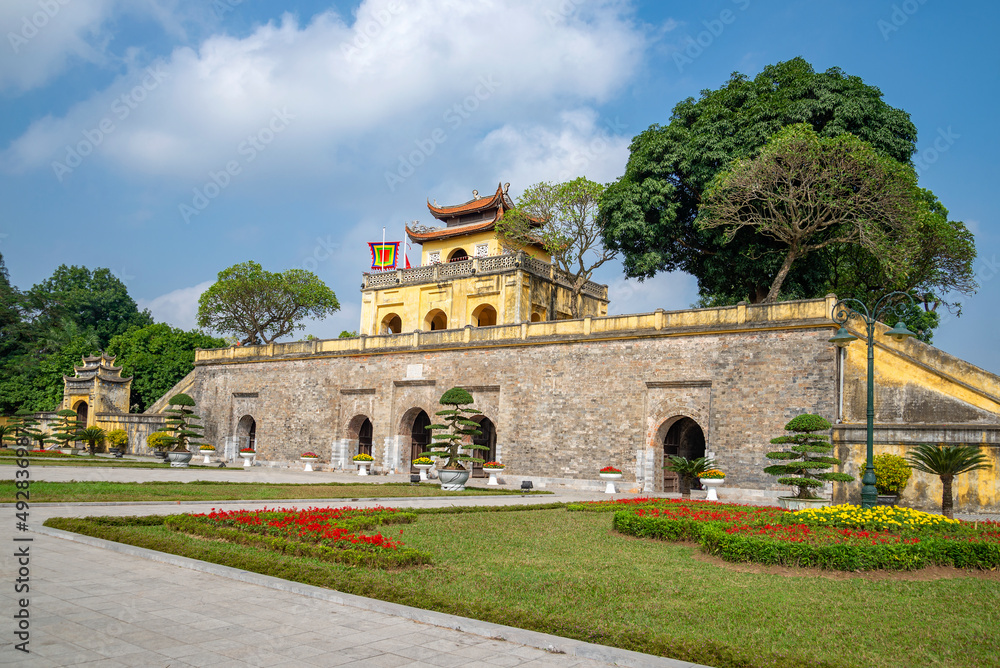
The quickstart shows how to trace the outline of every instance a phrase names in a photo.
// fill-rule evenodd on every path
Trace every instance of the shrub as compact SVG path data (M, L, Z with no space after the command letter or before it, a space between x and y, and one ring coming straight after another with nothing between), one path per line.
M876 487L879 494L901 494L913 471L902 456L886 453L874 456L873 465L876 478Z
M106 439L112 448L127 449L129 440L127 431L122 429L116 429L107 432Z
M146 439L146 444L149 449L156 451L166 450L169 446L170 442L170 435L166 432L157 431L148 435Z

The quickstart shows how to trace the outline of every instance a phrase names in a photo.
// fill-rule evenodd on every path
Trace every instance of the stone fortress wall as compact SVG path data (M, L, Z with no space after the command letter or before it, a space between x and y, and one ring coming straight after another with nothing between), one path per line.
M624 470L623 490L663 491L664 442L680 419L697 425L704 437L704 447L727 473L726 487L772 496L788 491L763 472L772 437L782 434L785 422L803 412L817 413L836 423L832 435L847 472L857 475L864 458L866 347L857 342L842 354L828 340L837 328L830 316L836 297L824 299L493 326L242 347L198 351L190 387L204 421L207 440L219 447L226 438L246 437L246 424L253 422L259 461L292 462L304 451L318 452L334 466L346 466L358 447L359 427L366 417L371 422L376 470L400 472L409 468L413 424L421 410L433 418L441 394L454 385L468 388L496 430L496 458L506 464L508 481L535 480L537 485L559 483L595 488L598 469L609 464ZM1000 510L1000 378L917 341L883 340L876 351L876 452L901 450L918 441L981 443L994 463L993 471L962 475L957 481L956 508ZM903 499L909 506L940 507L940 485L928 476L916 474ZM860 482L833 486L835 501L859 500Z

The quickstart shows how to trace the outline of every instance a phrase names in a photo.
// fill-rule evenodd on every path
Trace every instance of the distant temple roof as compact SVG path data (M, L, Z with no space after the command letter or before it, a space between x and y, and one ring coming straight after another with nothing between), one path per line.
M505 211L515 208L507 193L510 184L498 183L498 188L492 196L478 197L478 191L473 191L474 198L466 203L450 206L438 206L428 201L427 206L432 215L446 224L444 228L416 228L406 227L407 234L412 241L419 243L467 235L472 233L492 230Z
M102 352L100 356L82 357L82 366L74 366L75 376L64 376L64 381L89 381L96 377L104 381L115 383L125 383L131 381L133 377L121 378L122 367L114 367L115 356L109 356Z

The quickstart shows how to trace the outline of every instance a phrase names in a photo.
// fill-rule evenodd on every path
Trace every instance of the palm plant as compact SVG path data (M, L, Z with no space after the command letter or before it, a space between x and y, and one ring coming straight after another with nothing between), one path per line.
M106 438L106 432L102 429L98 427L91 427L80 430L77 434L77 439L87 443L90 450L90 456L96 455L96 448L98 444L103 443Z
M944 446L924 443L916 446L907 456L907 461L916 470L938 476L942 484L942 515L953 520L953 495L952 484L955 476L972 471L992 468L986 454L974 445Z
M14 439L15 431L15 426L8 424L0 424L0 447L6 447L8 441L12 441Z
M695 479L702 473L717 466L714 459L705 457L701 457L690 460L684 457L676 455L668 455L669 462L663 468L677 473L679 477L679 487L682 495L689 495Z

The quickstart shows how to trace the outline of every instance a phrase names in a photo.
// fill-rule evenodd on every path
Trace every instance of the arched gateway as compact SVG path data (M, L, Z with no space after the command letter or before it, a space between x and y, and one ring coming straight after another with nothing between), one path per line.
M692 459L705 456L706 448L706 439L702 427L692 418L685 416L674 416L664 421L657 432L657 440L662 450L662 464L667 463L669 456L674 455ZM678 475L671 471L663 469L663 492L676 492L680 491Z

